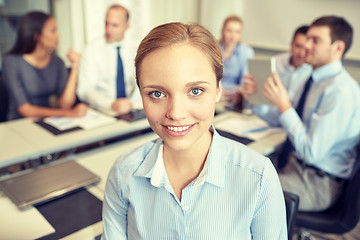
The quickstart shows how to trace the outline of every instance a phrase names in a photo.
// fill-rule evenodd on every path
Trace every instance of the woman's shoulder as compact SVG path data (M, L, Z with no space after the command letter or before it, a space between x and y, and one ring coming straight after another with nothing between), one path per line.
M56 54L54 53L53 52L51 61L56 64L59 64L64 65L64 61Z
M23 61L22 55L16 54L6 54L3 59L3 63L6 64L17 64L22 61Z
M124 170L130 173L131 172L133 173L141 164L150 151L154 146L158 140L159 139L155 139L155 140L150 141L134 149L130 150L119 156L114 165L116 168L122 171Z
M65 67L65 63L64 62L59 56L54 53L53 53L51 57L50 63L43 69L45 69L52 70L50 71L57 70L64 71Z
M249 45L245 43L239 43L237 46L237 50L242 54L245 56L253 57L254 55L254 51L253 47L252 47Z
M239 48L243 50L254 51L253 47L246 43L240 43L236 46Z
M84 50L84 54L87 53L87 54L91 53L95 54L100 52L98 51L102 51L107 48L112 46L112 44L107 42L104 36L103 36L96 38L91 41L86 45Z
M270 160L261 154L257 152L249 147L241 143L231 139L224 137L220 136L223 148L224 154L227 154L226 160L230 164L237 168L246 168L252 171L258 172L262 172Z

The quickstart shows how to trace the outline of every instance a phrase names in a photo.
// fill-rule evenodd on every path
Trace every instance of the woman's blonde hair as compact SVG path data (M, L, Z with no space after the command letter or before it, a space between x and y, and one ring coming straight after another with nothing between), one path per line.
M220 48L217 41L210 32L199 24L185 24L177 22L175 23L169 23L161 25L152 29L148 35L143 39L138 48L135 60L136 76L137 85L139 86L139 81L141 78L141 65L145 57L152 52L158 49L180 43L187 43L203 51L209 58L216 76L217 83L219 86L219 82L222 78L223 68L222 56Z

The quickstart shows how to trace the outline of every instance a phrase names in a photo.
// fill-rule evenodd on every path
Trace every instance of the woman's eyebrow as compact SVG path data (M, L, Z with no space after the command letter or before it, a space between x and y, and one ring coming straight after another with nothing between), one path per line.
M209 85L211 84L207 81L193 81L195 82L190 82L185 85L186 87L193 86L203 85L204 84ZM151 85L146 85L141 88L145 89L147 88L162 89L166 89L163 86L154 84L149 84Z
M192 86L196 86L206 84L206 85L210 85L210 82L206 81L196 81L194 82L190 82L186 84L187 87Z
M150 85L146 85L142 87L142 89L146 89L150 88L151 89L157 89L162 90L166 89L162 86L160 85L156 85L152 84Z

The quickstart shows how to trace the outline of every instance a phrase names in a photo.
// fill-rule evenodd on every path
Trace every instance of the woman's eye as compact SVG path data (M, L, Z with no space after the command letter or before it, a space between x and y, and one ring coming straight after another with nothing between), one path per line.
M202 93L203 91L202 90L198 88L193 88L195 89L191 89L190 94L194 96L196 96Z
M160 98L164 96L164 94L162 92L158 91L154 91L149 94L149 95L154 98Z

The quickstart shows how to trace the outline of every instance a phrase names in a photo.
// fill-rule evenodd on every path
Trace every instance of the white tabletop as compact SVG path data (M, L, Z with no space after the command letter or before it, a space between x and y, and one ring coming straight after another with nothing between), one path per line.
M252 142L247 145L249 147L262 154L266 156L275 151L286 139L286 134L285 132L280 130L281 131L276 131L273 133L258 140ZM232 118L239 118L248 121L254 121L258 118L256 115L250 114L243 114L231 111L230 111L223 113L215 117L214 123L215 129L217 125L223 121L228 120Z
M28 118L18 119L19 120L10 121L6 123L7 128L17 134L19 138L23 138L23 142L27 142L34 146L41 156L67 150L81 146L116 137L148 128L149 126L147 119L143 119L132 122L128 122L124 120L119 120L115 122L95 128L84 130L82 129L58 135L53 135L50 131L35 123L35 119ZM12 151L16 151L16 148L12 147ZM16 144L12 145L8 146L16 146Z
M0 126L0 168L11 165L31 159L39 158L40 154L40 151L32 142L27 140L22 137L5 123L1 123Z
M5 217L0 218L0 239L14 239L19 240L36 239L55 232L54 228L38 210L34 207L27 208L26 210L19 210L0 190L0 211ZM61 239L72 240L87 240L92 239L102 233L102 222L100 221L67 236ZM102 200L103 192L95 186L91 186L86 189L95 196Z
M104 191L105 189L105 185L108 174L112 166L118 157L124 153L142 145L159 137L153 132L145 134L126 140L91 151L86 152L83 154L79 154L72 157L72 158L85 167L100 177L101 179L97 186Z

